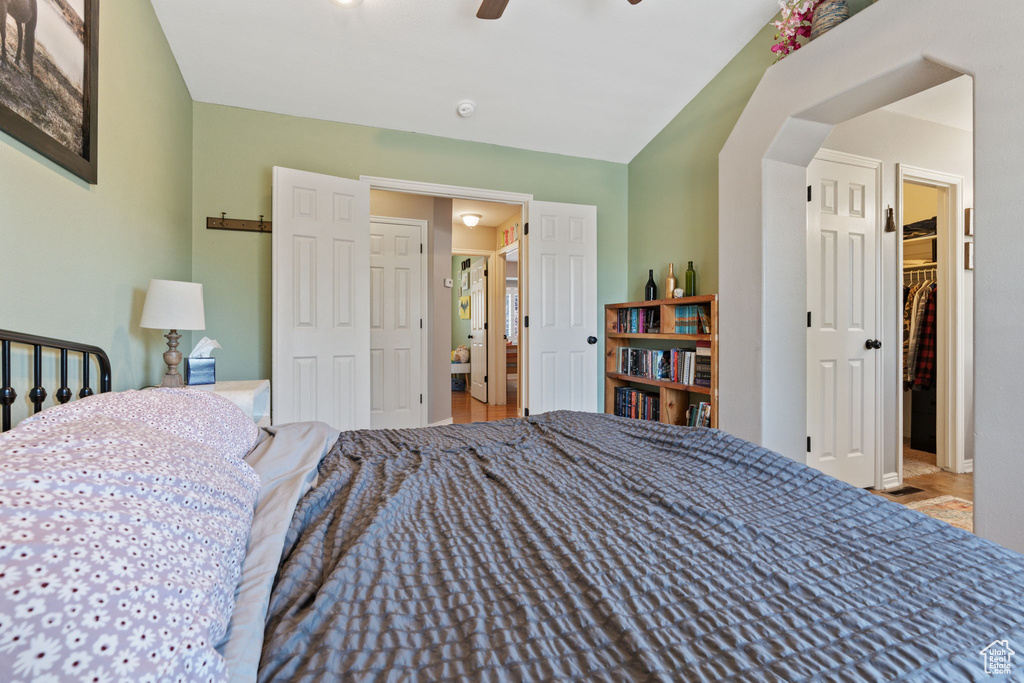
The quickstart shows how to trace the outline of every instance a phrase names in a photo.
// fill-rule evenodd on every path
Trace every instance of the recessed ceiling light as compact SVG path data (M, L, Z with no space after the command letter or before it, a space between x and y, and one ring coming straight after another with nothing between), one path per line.
M462 220L465 225L471 228L477 226L482 218L482 215L478 214L469 213L460 215Z
M335 4L341 7L346 8L352 8L357 6L361 4L362 0L330 0Z

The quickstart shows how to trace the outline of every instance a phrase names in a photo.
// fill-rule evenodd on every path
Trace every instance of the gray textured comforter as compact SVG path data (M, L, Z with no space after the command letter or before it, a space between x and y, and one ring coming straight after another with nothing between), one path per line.
M986 680L980 651L998 638L1024 653L1024 557L719 431L678 428L593 414L553 413L521 420L415 430L346 432L320 465L320 484L298 503L271 603L260 680L594 680L781 681Z

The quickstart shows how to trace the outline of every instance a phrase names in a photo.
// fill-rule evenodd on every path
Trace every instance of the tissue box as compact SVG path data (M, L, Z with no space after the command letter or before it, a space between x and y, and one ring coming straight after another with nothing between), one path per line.
M185 380L187 385L202 385L215 384L215 358L185 358Z

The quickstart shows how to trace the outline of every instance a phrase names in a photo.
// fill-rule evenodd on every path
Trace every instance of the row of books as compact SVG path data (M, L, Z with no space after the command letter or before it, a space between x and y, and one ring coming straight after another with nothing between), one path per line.
M693 386L710 387L712 378L711 353L710 342L699 341L695 350L679 349L654 349L630 347L619 347L616 373L642 378L673 382Z
M704 402L697 404L691 404L687 412L687 425L691 427L710 427L711 407L710 403Z
M660 400L657 394L651 393L628 387L617 387L615 391L615 400L614 415L645 420L660 421Z
M704 306L698 305L681 305L676 307L675 328L675 333L680 334L711 334L711 325L709 313L705 310Z
M617 309L617 319L616 332L627 334L637 334L660 333L660 308L635 308Z

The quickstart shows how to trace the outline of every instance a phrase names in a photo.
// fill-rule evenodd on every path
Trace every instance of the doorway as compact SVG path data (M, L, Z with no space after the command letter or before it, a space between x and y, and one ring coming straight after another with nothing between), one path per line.
M523 214L520 206L505 203L455 200L453 204L452 243L452 351L453 355L452 414L454 423L496 420L519 416L521 412L519 368L520 362L519 248Z
M965 76L838 125L808 169L808 215L807 282L808 303L807 388L808 463L854 485L869 488L910 506L938 503L956 508L952 512L968 527L973 505L973 379L973 277L967 216L973 199L973 144L972 80ZM878 180L855 178L857 164L877 167ZM827 347L815 337L846 341L846 346ZM874 465L874 477L864 476L868 463ZM858 463L863 469L838 466ZM852 227L864 221L870 229Z

